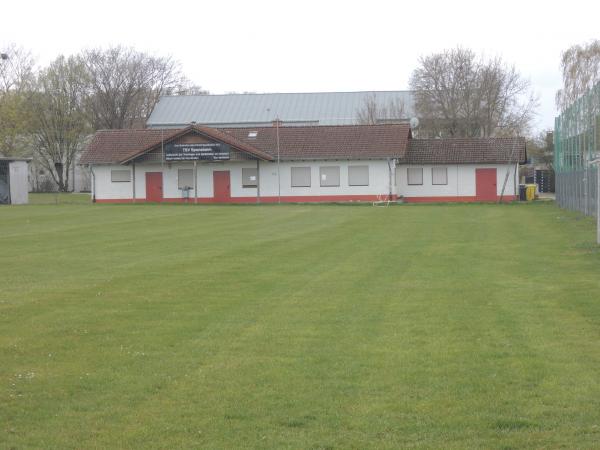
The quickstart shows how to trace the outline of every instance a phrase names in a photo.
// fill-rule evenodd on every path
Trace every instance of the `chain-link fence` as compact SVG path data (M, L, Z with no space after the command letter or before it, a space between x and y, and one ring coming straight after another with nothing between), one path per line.
M554 159L556 200L559 206L588 215L595 215L597 211L598 190L597 186L598 169L590 163L600 154L600 82L586 94L577 100L556 119L554 136L555 154Z
M564 171L556 174L556 199L557 203L560 207L580 212L587 215L597 215L597 202L598 198L597 185L598 169L592 166L582 170Z

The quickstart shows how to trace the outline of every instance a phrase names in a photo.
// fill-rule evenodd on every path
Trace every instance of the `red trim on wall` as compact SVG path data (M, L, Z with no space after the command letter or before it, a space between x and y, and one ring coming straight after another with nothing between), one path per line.
M430 196L432 197L405 197L404 201L408 203L421 203L444 202L479 202L483 201L474 196L442 196L436 197ZM517 200L517 197L513 195L504 195L503 198L503 202L509 202ZM495 202L499 201L500 197L498 195L495 200L486 200L489 202Z
M377 195L327 195L323 196L281 196L281 202L290 203L301 203L305 202L309 203L324 202L371 202L380 200L382 198ZM197 203L209 204L212 203L246 203L259 203L258 197L232 197L226 202L216 200L215 198L198 198ZM164 198L162 202L175 203L196 203L195 199L192 197L188 199L180 198ZM96 203L133 203L133 199L97 199ZM276 196L260 196L260 203L277 203L280 199ZM138 199L134 202L139 203L145 203L146 199ZM397 196L392 194L391 199L393 201L397 200Z
M364 202L371 202L381 200L381 197L376 195L328 195L324 196L281 196L281 203L297 203ZM438 197L404 197L404 201L408 203L459 202L478 202L477 196L440 196ZM202 204L254 204L258 202L256 197L232 197L226 202L220 202L212 198L198 198L197 203ZM188 199L180 198L165 198L162 202L169 203L196 203L194 197ZM97 199L96 203L134 203L132 199ZM260 203L278 203L278 196L269 196L267 197L260 197ZM517 197L513 195L505 195L502 202L509 202L517 200ZM146 199L136 199L135 203L146 203ZM398 199L394 194L390 200L394 201ZM500 199L498 195L494 203Z

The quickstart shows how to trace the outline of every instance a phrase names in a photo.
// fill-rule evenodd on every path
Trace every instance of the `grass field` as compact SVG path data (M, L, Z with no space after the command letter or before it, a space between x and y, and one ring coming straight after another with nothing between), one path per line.
M0 448L396 449L401 448L592 448L600 446L600 252L595 244L593 222L560 210L551 204L370 207L289 205L281 206L93 205L72 201L0 209Z

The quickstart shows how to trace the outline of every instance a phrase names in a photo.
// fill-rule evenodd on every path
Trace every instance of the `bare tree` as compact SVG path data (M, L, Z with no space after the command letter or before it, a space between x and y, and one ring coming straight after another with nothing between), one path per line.
M563 83L563 88L557 92L556 99L557 107L561 110L565 109L595 85L600 82L600 40L592 40L588 44L580 45L574 45L562 53L561 64Z
M0 53L6 56L0 62L0 95L4 94L10 91L23 91L31 88L34 80L34 68L35 62L30 52L27 50L14 44L10 44L0 50Z
M474 52L468 49L457 48L420 58L420 65L412 74L410 84L414 92L416 112L421 121L420 130L421 135L460 137L470 137L523 134L528 131L538 104L537 99L531 91L529 81L522 78L513 66L508 66L499 58L488 60L478 58Z
M85 113L85 87L87 83L87 75L84 67L78 58L60 56L39 74L36 85L36 90L33 100L34 111L33 124L34 148L36 160L51 176L60 191L68 191L69 185L69 176L77 154L83 146L86 138L91 130Z
M92 124L95 129L129 128L144 124L161 95L178 94L193 89L198 90L198 87L191 86L181 73L180 64L169 57L156 57L133 49L118 46L106 50L96 49L85 51L78 57L87 72L88 80L86 107Z
M378 100L376 94L372 94L364 99L363 104L357 112L357 120L359 124L368 125L378 124L381 123L400 122L406 119L405 114L405 106L403 101L399 98L395 98L387 101L387 102Z
M30 103L31 91L34 78L34 61L29 51L12 44L0 49L0 53L4 55L0 62L0 152L12 156L27 154L31 148L29 137L31 113Z

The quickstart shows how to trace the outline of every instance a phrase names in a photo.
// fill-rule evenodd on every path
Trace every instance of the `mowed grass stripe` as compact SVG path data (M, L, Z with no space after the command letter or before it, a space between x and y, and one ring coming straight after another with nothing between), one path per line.
M598 313L594 297L600 286L593 275L600 258L586 242L593 239L592 226L550 206L507 206L483 205L380 208L325 206L242 207L128 206L71 206L64 228L48 206L53 239L37 240L38 256L25 262L37 275L9 295L0 294L1 359L8 362L0 372L6 390L0 396L8 445L56 447L349 448L484 448L590 446L598 437ZM45 269L65 236L71 235L70 245L49 270ZM15 283L25 263L1 255L14 266L8 272ZM10 238L6 255L19 254L23 244ZM81 230L73 235L72 215L83 214ZM96 227L91 217L100 211L105 216ZM50 280L64 274L63 287ZM7 230L19 234L12 218ZM570 239L574 230L588 238ZM83 243L90 253L78 253ZM534 270L542 258L543 270Z

